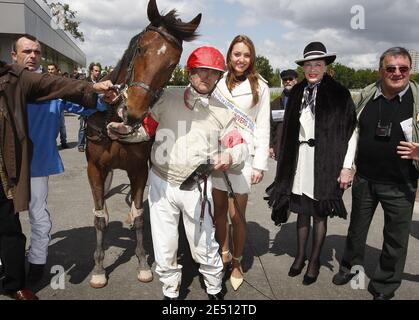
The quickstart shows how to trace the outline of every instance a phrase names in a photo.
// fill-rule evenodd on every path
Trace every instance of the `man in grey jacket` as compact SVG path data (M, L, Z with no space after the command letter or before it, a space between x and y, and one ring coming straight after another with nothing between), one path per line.
M366 241L369 227L378 203L384 208L384 240L379 263L369 283L368 290L376 300L390 300L400 285L406 258L410 228L418 180L418 161L412 161L412 142L417 144L419 135L419 85L410 80L412 60L407 50L400 47L393 47L384 52L380 59L379 71L381 79L363 90L357 102L358 128L358 150L355 162L356 170L352 192L352 210L345 251L342 258L340 271L333 277L333 284L340 285L348 283L356 274L350 272L353 267L363 265ZM396 153L398 149L401 157Z

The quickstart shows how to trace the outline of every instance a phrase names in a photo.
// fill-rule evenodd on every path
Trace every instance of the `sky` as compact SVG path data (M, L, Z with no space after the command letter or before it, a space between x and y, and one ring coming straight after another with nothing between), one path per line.
M239 0L156 0L160 13L166 13L173 9L177 10L180 18L186 22L192 20L198 13L202 13L202 20L198 29L199 37L191 43L184 43L184 49L180 63L184 65L188 56L193 49L201 45L210 45L216 47L225 54L232 39L239 34L245 34L253 40L257 54L267 57L274 68L285 69L298 67L293 61L301 58L305 46L312 41L320 41L325 44L328 51L336 53L338 62L354 68L377 68L379 58L382 52L393 46L401 46L419 51L419 0ZM115 65L127 47L130 39L145 28L149 23L146 12L148 0L63 0L61 2L68 3L71 9L77 11L77 18L81 23L79 29L85 34L85 42L79 44L87 57L87 63L94 61L106 65Z

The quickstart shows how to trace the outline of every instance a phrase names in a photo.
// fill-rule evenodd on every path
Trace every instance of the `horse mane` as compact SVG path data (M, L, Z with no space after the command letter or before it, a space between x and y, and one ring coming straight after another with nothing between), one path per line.
M153 21L153 24L156 28L161 26L167 29L168 32L181 41L192 41L200 35L196 31L196 25L194 24L182 22L178 17L177 11L174 9L165 15L161 15L159 21ZM122 57L113 71L110 76L112 83L116 83L118 77L123 66L128 66L133 57L137 48L138 39L144 31L142 31L131 39L129 44Z
M174 9L169 12L169 13L165 15L161 15L161 20L160 18L159 24L167 29L171 34L177 38L182 41L191 41L197 38L200 35L196 31L196 25L189 23L182 22L178 17L177 11Z

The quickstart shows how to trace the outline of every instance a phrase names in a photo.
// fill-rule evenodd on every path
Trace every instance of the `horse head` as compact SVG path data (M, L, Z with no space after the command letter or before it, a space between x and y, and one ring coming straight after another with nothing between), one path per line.
M179 62L182 52L182 45L183 41L190 41L197 37L196 30L200 23L201 19L201 13L189 22L185 23L178 19L176 10L171 11L165 15L160 14L155 0L150 0L148 6L147 12L150 23L142 32L131 39L129 46L111 76L113 83L120 84L125 88L121 94L122 99L126 108L126 116L124 122L131 125L139 123L143 119L159 97L163 88L169 80L175 68Z

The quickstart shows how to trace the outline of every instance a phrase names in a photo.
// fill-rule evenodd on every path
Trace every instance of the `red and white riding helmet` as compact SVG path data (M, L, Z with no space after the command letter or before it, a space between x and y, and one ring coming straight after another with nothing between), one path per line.
M188 72L195 68L204 68L216 70L221 72L225 72L225 60L221 52L217 49L213 47L203 46L194 50L190 55L187 61L187 66Z

